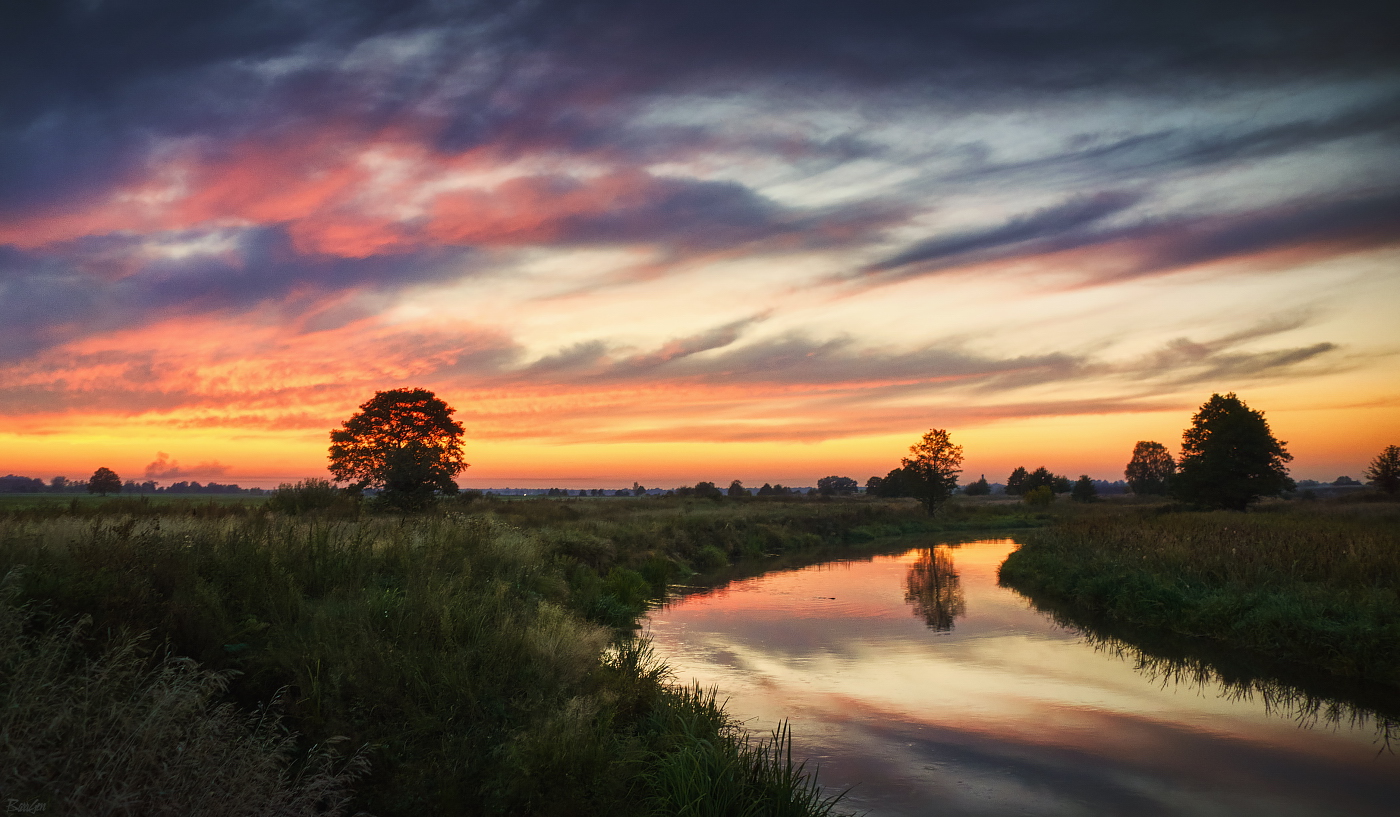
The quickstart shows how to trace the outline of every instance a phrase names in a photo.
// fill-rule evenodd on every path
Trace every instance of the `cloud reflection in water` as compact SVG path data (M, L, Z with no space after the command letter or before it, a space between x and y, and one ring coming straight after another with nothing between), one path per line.
M1141 673L1137 662L1096 647L996 583L996 568L1015 544L1006 541L930 547L770 574L687 598L652 616L651 632L658 651L684 680L718 685L732 712L758 732L791 717L797 750L821 766L821 782L836 789L857 785L845 806L875 815L1282 814L1389 814L1400 788L1400 757L1378 752L1373 731L1340 723L1309 729L1271 713L1264 702L1217 685L1181 684L1160 673Z

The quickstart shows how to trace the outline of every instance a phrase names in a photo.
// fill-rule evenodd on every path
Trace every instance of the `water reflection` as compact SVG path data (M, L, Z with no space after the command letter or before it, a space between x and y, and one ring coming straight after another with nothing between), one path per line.
M1373 729L1381 751L1388 751L1400 737L1400 702L1393 687L1349 678L1224 647L1210 641L1139 629L1085 616L1039 593L1011 587L1036 609L1050 616L1058 625L1078 632L1095 651L1131 663L1137 672L1164 688L1179 687L1235 701L1259 704L1268 715L1292 720L1305 729L1320 726L1353 729Z
M966 601L950 550L946 547L924 548L918 559L910 565L905 580L905 601L912 605L916 616L922 617L929 628L937 632L949 632L953 629L955 620L966 615Z
M1152 646L1128 632L1086 627L997 584L997 569L1016 543L1004 540L966 542L951 548L941 541L885 554L834 554L826 564L776 571L693 592L652 613L650 635L679 681L717 685L734 715L760 734L791 718L795 757L806 758L835 792L856 785L844 806L876 817L1030 815L1051 817L1116 814L1218 817L1222 815L1390 816L1400 798L1400 757L1379 747L1371 728L1351 729L1350 715L1394 714L1397 697L1299 684L1259 666L1238 667L1215 657ZM1323 728L1300 729L1280 713Z

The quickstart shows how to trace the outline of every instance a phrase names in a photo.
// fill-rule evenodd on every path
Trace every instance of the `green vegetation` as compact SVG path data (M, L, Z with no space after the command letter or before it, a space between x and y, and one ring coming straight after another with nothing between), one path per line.
M1053 526L1029 534L1028 542L1001 566L1001 583L1084 617L1206 639L1347 676L1400 686L1400 507L1387 503L1271 505L1256 513L1209 512L1167 513L1129 506L1108 508L1079 506Z
M7 656L0 688L4 711L69 723L87 722L86 707L105 707L123 724L142 723L166 701L183 700L167 725L134 739L147 751L122 813L153 813L153 797L183 773L168 753L194 750L180 735L199 730L201 757L266 755L265 762L228 766L228 775L246 775L266 803L306 804L305 791L323 792L309 813L332 813L353 780L356 793L348 808L379 814L822 814L833 806L789 753L787 732L755 742L724 714L711 693L676 686L630 628L669 583L698 571L721 571L742 560L922 531L1022 526L1036 522L1022 507L952 503L938 520L927 517L913 501L795 499L454 500L416 516L371 514L370 503L341 503L319 482L281 488L262 505L118 498L99 504L21 508L0 515L0 575L10 575L9 621L36 660L84 690L86 677L125 678L91 705L56 691L39 706L24 696L15 657ZM46 758L7 783L6 791L47 791L57 805L84 779L67 777L61 759L99 756L98 732L9 731L7 754ZM247 725L237 713L261 712L264 719Z

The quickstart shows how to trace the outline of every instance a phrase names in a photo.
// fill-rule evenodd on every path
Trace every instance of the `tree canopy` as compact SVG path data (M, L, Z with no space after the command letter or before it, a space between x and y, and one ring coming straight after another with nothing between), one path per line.
M1383 450L1372 462L1366 470L1365 475L1374 485L1378 489L1387 494L1394 495L1400 492L1400 446L1392 445Z
M985 496L991 494L991 488L983 474L979 480L971 483L963 488L963 494L970 496Z
M817 485L819 493L826 495L847 495L856 493L859 486L858 482L854 479L842 476L828 476L819 479Z
M120 493L124 484L118 475L107 467L98 467L87 483L87 489L89 493L100 494L104 496L109 493Z
M1125 470L1125 476L1131 491L1139 495L1164 495L1168 493L1170 480L1176 471L1176 464L1168 450L1160 443L1153 441L1138 441L1135 445L1131 459Z
M905 486L911 494L922 501L928 514L932 514L956 491L963 458L963 447L951 443L949 432L943 429L929 429L918 442L909 448L911 456L902 459L902 475Z
M1214 393L1193 418L1191 427L1183 433L1182 451L1177 474L1172 481L1172 493L1181 500L1206 507L1243 510L1262 497L1280 495L1294 487L1285 464L1293 458L1286 450L1285 443L1275 439L1262 412L1251 409L1233 393L1222 396Z
M454 494L458 489L452 478L466 468L461 445L464 427L450 418L455 411L430 391L423 389L398 389L378 392L338 429L331 432L330 462L329 469L335 481L348 484L353 489L382 488L390 501L398 505L413 506L424 504L435 492Z

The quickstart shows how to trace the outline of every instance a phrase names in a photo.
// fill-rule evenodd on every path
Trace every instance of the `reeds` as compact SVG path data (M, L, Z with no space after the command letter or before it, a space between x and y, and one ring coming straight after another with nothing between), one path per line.
M1400 685L1400 513L1392 506L1289 506L1262 513L1196 513L1080 514L1034 534L1001 568L1002 583L1055 598L1087 614L1187 635L1208 638L1345 675Z
M830 811L801 767L748 743L717 706L673 687L665 670L626 632L672 571L684 570L685 550L668 548L677 538L640 544L655 523L611 519L615 527L511 524L512 514L333 517L312 508L293 516L263 510L212 515L141 513L0 518L0 573L18 568L14 602L29 611L19 633L63 633L70 661L51 665L49 697L19 700L27 724L49 707L79 706L90 677L125 678L127 703L123 723L182 722L208 742L197 762L173 764L161 790L187 787L194 798L206 767L269 782L262 813L279 813L364 771L353 806L378 814L646 814L679 808L661 769L712 769L714 759L693 752L702 743L740 764L752 814L822 814ZM22 751L55 763L105 768L71 743L43 749L29 737ZM333 768L306 751L339 735L360 755L349 767ZM679 520L669 530L696 537L725 523L705 510L671 506L661 516L704 518L698 526ZM304 737L295 742L271 715L249 732L239 714L278 700L281 722ZM81 779L47 771L52 798L79 797ZM194 745L172 725L150 733L142 745ZM248 766L223 764L211 754L221 745L245 754ZM828 516L801 509L807 524L829 524L836 539L844 533ZM159 654L143 651L120 633L146 633ZM729 544L743 542L756 523L739 525ZM327 794L316 801L330 813L345 804ZM306 767L300 782L274 772ZM118 803L128 796L114 790L101 796Z
M147 656L142 637L123 636L112 639L92 658L83 655L89 620L58 620L35 632L33 607L15 605L18 573L11 571L0 588L0 759L0 788L9 802L69 815L337 815L346 813L352 781L366 773L369 764L361 753L339 762L330 741L302 752L274 709L261 706L252 716L221 700L233 674L202 669L193 661L168 655Z

